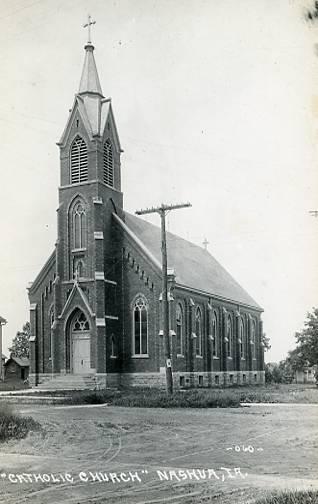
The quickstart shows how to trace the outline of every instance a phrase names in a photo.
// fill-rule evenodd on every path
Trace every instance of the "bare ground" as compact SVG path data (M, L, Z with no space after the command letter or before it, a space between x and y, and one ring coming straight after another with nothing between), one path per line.
M177 410L126 408L102 406L59 407L55 406L24 406L24 413L31 415L43 425L43 433L33 433L24 440L2 444L0 448L0 502L8 504L25 502L38 504L55 503L130 503L222 503L250 503L274 489L295 488L318 488L318 405L295 404L277 405L268 405L236 409ZM185 473L173 472L186 469L205 469L206 479L196 479L199 473L186 473L187 479L182 479ZM102 473L107 475L110 481L93 481L91 474ZM51 481L34 481L35 475L47 474ZM170 480L161 480L157 470L166 475ZM216 476L208 478L208 469L214 469ZM234 475L234 468L240 468L244 478L238 473ZM73 482L62 481L67 473ZM122 481L119 474L124 474L123 478L130 481ZM251 450L246 452L242 451L243 446ZM129 471L135 476L133 482ZM52 481L52 473L56 481Z

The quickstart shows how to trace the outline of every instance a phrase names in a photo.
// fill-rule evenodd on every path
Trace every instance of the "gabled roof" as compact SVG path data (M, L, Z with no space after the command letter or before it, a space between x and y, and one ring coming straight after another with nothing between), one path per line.
M11 360L12 361L13 361L21 367L29 367L30 363L29 359L24 357L19 357L11 356L5 364L5 366L9 364Z
M168 268L173 268L176 276L176 283L180 286L189 288L227 300L259 310L263 310L256 302L235 280L208 251L180 237L171 233L167 233L167 244ZM128 229L136 236L155 259L157 263L161 261L161 232L160 228L130 214L125 211L125 223Z
M74 298L76 293L78 293L82 301L90 316L93 317L94 315L90 306L87 298L77 281L74 281L74 284L60 315L59 314L59 318L62 318L65 314L70 305Z
M45 277L48 273L51 268L55 265L56 257L56 251L54 248L54 250L34 280L29 288L29 292L32 294L33 291L37 288L39 284Z

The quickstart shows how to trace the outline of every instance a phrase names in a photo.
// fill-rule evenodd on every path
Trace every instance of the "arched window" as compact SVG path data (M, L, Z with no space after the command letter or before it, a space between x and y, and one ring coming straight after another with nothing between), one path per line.
M139 296L136 300L133 307L133 351L134 355L148 355L148 308L147 303L144 297Z
M178 303L176 309L176 351L177 355L183 355L183 314L182 307L180 303Z
M202 356L202 314L200 308L197 308L196 313L195 321L195 325L196 333L195 331L196 337L196 355L198 356Z
M218 327L218 321L216 312L214 310L212 317L212 336L213 340L212 341L212 353L213 357L218 357L219 340Z
M114 169L113 154L113 150L111 142L108 138L104 144L104 156L103 160L104 174L104 183L110 186L113 187L114 183Z
M111 358L116 358L117 356L117 349L116 340L114 334L112 334L111 337Z
M90 327L89 328L89 323L85 315L82 311L78 311L75 316L72 325L72 332L78 332L89 331Z
M240 357L241 359L245 359L246 355L246 340L244 324L243 319L240 319L240 337Z
M255 320L252 320L251 327L251 343L252 349L251 347L252 358L255 359L256 359L256 325Z
M83 259L81 259L75 258L74 261L73 273L74 279L78 280L78 279L86 277L85 276L85 264Z
M86 247L87 233L86 214L86 210L85 206L81 200L78 200L73 207L71 212L72 242L72 249L81 249Z
M232 320L230 316L228 316L227 323L227 356L229 357L233 357L233 331Z
M74 140L71 146L70 153L70 164L71 184L74 184L87 181L88 179L88 161L87 146L84 140L78 135Z
M54 313L54 306L52 306L49 313L50 328L49 335L49 357L51 360L52 356L52 335L54 320L55 320Z

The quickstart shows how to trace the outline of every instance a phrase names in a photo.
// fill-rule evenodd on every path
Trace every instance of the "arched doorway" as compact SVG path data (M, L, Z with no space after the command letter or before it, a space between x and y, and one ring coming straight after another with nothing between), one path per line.
M71 322L70 328L71 362L71 369L74 374L89 374L91 369L90 362L90 326L86 316L81 310L77 310L74 315Z

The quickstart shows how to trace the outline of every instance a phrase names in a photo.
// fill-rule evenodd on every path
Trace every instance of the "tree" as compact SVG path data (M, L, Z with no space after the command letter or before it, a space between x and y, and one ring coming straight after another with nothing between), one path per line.
M296 369L301 369L306 365L313 366L318 364L318 308L313 308L312 313L307 313L307 318L304 323L304 328L302 331L295 334L297 346L295 350L289 353L289 357Z
M31 323L27 322L23 325L22 331L18 331L15 337L12 342L12 346L8 349L13 356L18 357L22 357L29 358L29 348L30 328L30 324Z
M313 7L313 9L309 11L307 11L306 15L306 19L310 21L314 21L314 19L318 18L318 1L315 1Z
M271 347L270 342L270 338L266 336L266 333L263 333L261 337L261 342L263 346L264 350L265 351L271 350L270 349Z

